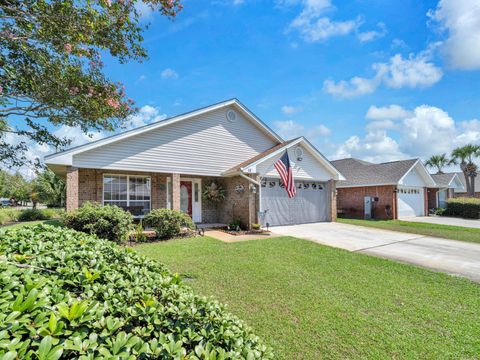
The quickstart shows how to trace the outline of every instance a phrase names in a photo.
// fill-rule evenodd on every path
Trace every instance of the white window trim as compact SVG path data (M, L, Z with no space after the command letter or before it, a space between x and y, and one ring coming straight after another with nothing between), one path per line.
M150 204L149 209L150 212L152 209L152 181L151 176L138 175L116 174L108 173L104 173L102 179L102 203L103 207L105 205L105 201L104 197L105 193L105 187L104 189L105 184L104 180L106 176L123 176L127 178L127 197L126 202L128 208L130 205L130 184L129 182L131 177L149 178L150 180L150 200L148 200L149 204ZM119 200L118 202L124 202L124 200ZM116 202L115 200L110 200L108 201ZM132 200L135 201L142 201L140 200ZM142 216L136 216L139 217L144 217Z

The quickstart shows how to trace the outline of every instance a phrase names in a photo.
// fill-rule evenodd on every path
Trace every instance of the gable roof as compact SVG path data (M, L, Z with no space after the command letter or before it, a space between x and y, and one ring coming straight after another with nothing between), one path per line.
M48 164L67 165L71 165L73 155L87 151L144 133L150 131L200 115L220 109L229 106L233 107L244 115L249 120L253 122L262 131L272 138L275 142L282 143L283 139L270 128L237 99L235 98L224 101L172 117L149 124L95 141L46 156L44 161Z
M327 170L327 171L333 175L335 180L345 180L345 179L341 172L333 166L331 162L325 157L304 137L298 137L281 143L249 159L226 171L223 175L232 175L246 171L267 160L279 154L287 149L300 143L306 147L314 156Z
M459 192L462 193L466 192L466 184L465 177L463 173L464 172L457 172L458 177L463 186L463 189L455 189L455 192ZM475 177L475 191L476 193L480 192L480 176L476 176L478 177Z
M461 180L457 173L441 173L439 174L433 174L431 175L432 177L440 188L457 188L459 187L455 186L455 182L457 182L457 184L462 184L463 188L465 186ZM462 176L463 178L463 174L462 172Z
M346 181L339 183L337 187L354 187L369 186L392 185L397 185L413 168L419 164L423 165L419 159L413 159L388 162L377 164L364 161L352 158L347 158L330 162L346 177ZM433 178L430 183L434 184ZM425 171L430 178L429 174Z

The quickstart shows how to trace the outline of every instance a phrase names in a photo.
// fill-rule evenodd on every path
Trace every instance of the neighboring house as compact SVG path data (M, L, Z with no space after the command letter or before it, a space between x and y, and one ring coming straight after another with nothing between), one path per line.
M339 212L342 216L358 218L393 219L409 216L423 216L428 215L427 188L436 186L434 181L420 160L414 159L376 164L351 158L334 161L332 163L347 179L337 184L337 205Z
M457 173L443 173L439 174L430 174L436 183L437 187L433 188L428 188L428 209L439 208L446 208L446 204L448 199L454 197L457 190L464 191L464 186Z
M460 172L456 173L458 177L462 183L463 187L463 189L455 189L454 192L454 196L457 197L468 197L468 195L466 192L466 184L465 177L463 173L464 172ZM480 198L480 175L475 178L475 196L476 198Z
M141 127L45 157L45 162L56 174L66 177L67 191L67 210L76 209L87 201L118 205L140 217L152 209L159 208L173 208L189 214L196 223L227 223L238 217L247 228L260 221L272 225L281 225L322 221L332 221L336 219L336 182L344 178L317 149L303 137L288 141L282 139L236 99L233 99ZM289 200L272 165L287 150L289 154L297 187L297 196ZM226 199L219 202L206 201L202 196L206 186L213 182L226 189Z

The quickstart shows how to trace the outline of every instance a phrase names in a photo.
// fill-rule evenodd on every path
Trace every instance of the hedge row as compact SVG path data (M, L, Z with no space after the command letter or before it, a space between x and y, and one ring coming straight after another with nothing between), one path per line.
M452 216L466 218L476 219L480 219L480 199L472 198L452 198L447 200L447 207L443 215L448 216Z
M25 221L46 220L59 217L63 213L63 209L57 209L53 208L45 209L26 209L22 210L10 208L0 208L0 225L12 222L21 221Z
M45 225L0 231L0 359L46 359L71 358L88 359L99 358L132 359L140 358L179 359L273 359L271 351L236 317L226 312L219 303L193 294L190 288L182 284L178 276L172 274L162 265L139 255L132 250L81 232Z

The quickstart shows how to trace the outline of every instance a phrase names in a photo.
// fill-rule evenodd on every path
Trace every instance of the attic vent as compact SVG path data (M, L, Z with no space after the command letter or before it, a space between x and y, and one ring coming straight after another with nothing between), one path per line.
M237 116L235 112L236 111L230 110L229 109L226 113L226 117L228 121L233 122L235 121Z

